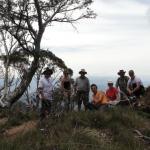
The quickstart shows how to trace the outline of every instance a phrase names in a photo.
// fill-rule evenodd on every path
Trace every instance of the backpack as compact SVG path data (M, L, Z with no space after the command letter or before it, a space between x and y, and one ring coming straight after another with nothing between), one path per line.
M140 85L140 89L141 95L144 95L145 93L145 87L142 85Z
M133 93L137 96L143 95L142 96L145 94L145 87L142 85L140 85L140 88L136 91ZM131 85L134 87L132 88L136 87L136 84Z

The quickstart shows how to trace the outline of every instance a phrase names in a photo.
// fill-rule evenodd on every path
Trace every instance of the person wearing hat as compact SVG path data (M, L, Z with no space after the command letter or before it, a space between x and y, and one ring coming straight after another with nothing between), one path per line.
M119 100L119 97L117 87L116 89L113 85L113 81L108 81L108 89L106 91L106 95L109 100L110 101L114 101Z
M84 70L86 69L81 69L79 72L80 76L76 79L75 84L75 91L78 103L78 108L79 112L81 110L81 106L82 102L82 100L85 108L85 110L87 109L87 105L89 101L89 97L90 85L89 80L85 75L88 73Z
M123 99L125 98L125 94L128 95L127 86L127 85L129 78L130 77L126 76L125 75L126 72L124 70L120 70L118 73L119 76L121 76L117 79L116 84L116 88L119 88L120 92L120 98Z
M42 106L41 107L41 116L40 114L41 120L42 120L47 117L47 116L50 112L51 110L52 94L53 88L51 76L53 74L53 70L48 68L49 67L47 67L42 74L44 75L40 78L39 82L38 87L39 96L41 101Z

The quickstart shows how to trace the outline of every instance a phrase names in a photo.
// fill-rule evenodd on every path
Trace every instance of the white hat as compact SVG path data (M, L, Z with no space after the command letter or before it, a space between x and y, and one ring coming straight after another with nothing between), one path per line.
M106 83L110 84L113 84L113 81L110 80Z

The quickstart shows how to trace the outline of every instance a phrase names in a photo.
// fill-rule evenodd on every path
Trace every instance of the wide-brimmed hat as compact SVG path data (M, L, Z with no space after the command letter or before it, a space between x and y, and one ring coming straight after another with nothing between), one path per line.
M83 73L87 74L88 73L84 70L86 69L81 69L79 72L79 74Z
M123 70L119 70L118 75L123 74L125 74L127 72Z
M47 69L46 67L42 74L53 74L53 70L47 67Z

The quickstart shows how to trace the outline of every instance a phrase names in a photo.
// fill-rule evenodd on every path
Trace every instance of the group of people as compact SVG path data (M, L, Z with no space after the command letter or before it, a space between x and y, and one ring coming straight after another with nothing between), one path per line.
M79 71L79 78L78 76L74 82L73 82L69 74L68 70L64 70L63 75L60 79L60 89L62 92L62 97L66 97L67 109L69 111L69 107L72 93L76 96L76 100L78 105L78 109L80 112L82 103L82 101L84 106L85 110L90 110L104 108L109 104L110 104L116 101L122 100L124 99L124 95L128 96L132 95L136 96L138 100L143 93L144 89L144 88L143 84L139 78L135 76L135 74L133 70L129 70L129 77L124 74L127 73L123 70L120 70L118 73L119 76L116 82L116 83L115 87L113 81L108 81L108 89L104 92L100 90L98 90L98 88L96 84L91 84L90 86L90 82L89 80L86 76L87 73L84 68ZM40 98L42 102L41 113L41 117L43 118L50 112L51 108L51 103L53 99L52 96L53 91L52 80L51 75L53 74L53 70L48 68L46 68L41 79L40 79L38 87L39 95ZM89 95L90 89L92 92L92 100L93 101L89 102Z

